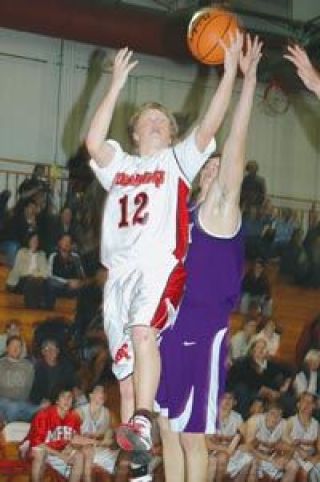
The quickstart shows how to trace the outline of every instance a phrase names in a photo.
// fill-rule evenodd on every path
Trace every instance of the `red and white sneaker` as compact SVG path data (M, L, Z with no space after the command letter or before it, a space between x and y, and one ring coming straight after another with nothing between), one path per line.
M138 414L133 416L129 423L125 424L121 424L119 428L116 431L116 439L118 444L123 450L131 452L142 452L140 451L146 452L150 451L152 447L152 434L151 436L152 426L151 421L146 417Z

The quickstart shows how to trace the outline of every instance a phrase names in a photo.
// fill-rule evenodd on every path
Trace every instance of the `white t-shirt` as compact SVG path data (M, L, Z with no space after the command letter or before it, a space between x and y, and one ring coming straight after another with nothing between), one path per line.
M90 164L101 185L109 192L104 211L102 229L101 256L102 263L109 268L147 263L156 264L171 256L181 259L185 256L188 240L188 226L187 203L190 185L194 178L216 146L214 138L203 152L199 152L195 142L195 130L188 137L174 146L166 148L152 156L142 157L126 154L115 140L107 140L115 149L114 158L106 168L100 168L93 159Z

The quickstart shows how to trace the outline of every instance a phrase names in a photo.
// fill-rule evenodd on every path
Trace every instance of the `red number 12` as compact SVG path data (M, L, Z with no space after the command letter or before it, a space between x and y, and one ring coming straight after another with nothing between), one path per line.
M118 227L122 228L123 227L128 227L131 223L132 225L141 224L146 224L149 214L145 210L147 206L149 201L148 196L145 192L139 192L134 198L133 202L137 207L131 220L129 220L128 211L129 198L128 195L124 195L123 197L119 199L121 214L120 222L118 223Z

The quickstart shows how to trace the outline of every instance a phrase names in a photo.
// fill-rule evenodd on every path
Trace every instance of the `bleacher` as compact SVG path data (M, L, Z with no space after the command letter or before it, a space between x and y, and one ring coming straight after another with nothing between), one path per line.
M6 290L6 281L8 273L8 269L5 265L0 265L0 333L4 331L6 325L9 320L19 320L22 328L22 334L28 346L30 346L34 327L39 323L49 318L63 318L67 321L73 321L75 310L75 299L58 299L54 310L31 309L24 307L23 295L11 293Z
M280 326L282 330L281 344L280 349L280 358L285 361L290 362L294 362L295 356L295 347L296 341L300 335L306 323L311 322L320 312L320 301L319 290L315 289L306 289L285 283L280 277L278 273L278 269L276 265L271 265L268 269L270 278L272 283L272 294L274 302L274 318ZM5 283L9 269L3 265L0 265L0 332L3 332L6 324L10 320L15 319L20 320L22 327L22 333L25 338L28 345L30 344L34 326L45 319L57 317L61 317L71 322L73 321L75 310L75 300L71 299L57 299L55 311L25 308L23 302L23 296L21 295L10 293L5 289ZM243 316L238 313L233 313L231 320L231 332L234 333L242 324Z
M272 265L267 269L272 285L272 294L274 302L274 318L282 328L282 335L279 355L281 360L291 363L295 362L295 344L306 323L311 322L320 312L320 301L319 290L313 289L305 289L285 283L280 277L276 265ZM55 311L24 308L22 295L8 293L5 288L5 283L8 272L7 268L1 264L0 269L0 332L4 330L6 323L11 319L17 319L21 321L22 333L30 347L34 327L40 322L46 319L56 317L62 317L71 322L74 316L75 306L75 300L63 299L57 300ZM109 387L107 404L115 419L119 420L119 392L116 384ZM19 457L16 444L6 444L1 446L4 451L0 460L3 456L8 460L18 461ZM13 473L9 478L0 472L0 481L26 482L30 480L30 475L22 471L23 475ZM243 317L240 313L233 313L231 320L231 333L235 332L242 324ZM61 479L50 470L46 475L44 482L61 482ZM95 475L95 480L100 482L112 480L107 476L98 471ZM161 469L156 480L162 481Z
M299 286L291 285L284 281L280 276L278 272L278 267L275 263L267 267L267 272L272 285L273 308L273 319L281 329L282 332L280 345L279 358L283 361L295 364L295 359L296 343L302 331L306 324L311 322L316 316L320 314L320 293L319 289L306 289ZM231 318L231 333L234 333L241 325L243 318L242 314L234 313Z

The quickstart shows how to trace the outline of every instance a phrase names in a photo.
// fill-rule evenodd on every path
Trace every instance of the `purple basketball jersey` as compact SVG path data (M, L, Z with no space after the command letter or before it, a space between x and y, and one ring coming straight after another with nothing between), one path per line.
M244 261L242 236L240 231L231 238L220 238L205 232L198 222L198 211L194 211L191 234L192 240L186 260L187 282L184 296L174 325L163 333L160 348L162 363L161 378L157 396L157 402L163 414L169 417L172 429L177 431L211 433L215 433L218 403L224 389L226 366L226 334L228 327L230 313L239 298Z

